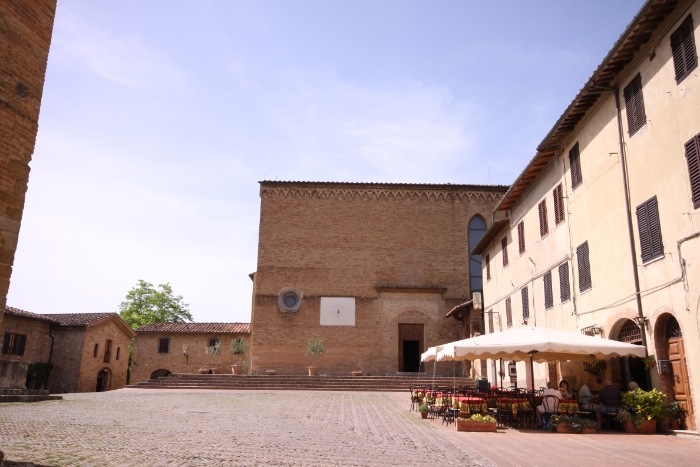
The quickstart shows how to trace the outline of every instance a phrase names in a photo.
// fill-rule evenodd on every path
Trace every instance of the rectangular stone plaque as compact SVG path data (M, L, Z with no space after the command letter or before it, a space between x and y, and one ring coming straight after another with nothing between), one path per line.
M322 297L320 309L320 325L325 326L355 326L355 297Z

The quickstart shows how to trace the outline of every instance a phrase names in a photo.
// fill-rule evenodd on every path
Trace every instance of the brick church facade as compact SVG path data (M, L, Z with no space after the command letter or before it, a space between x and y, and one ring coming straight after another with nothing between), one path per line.
M325 183L264 181L260 186L261 206L257 271L251 275L254 283L251 328L251 366L254 373L272 369L285 374L305 374L312 360L305 353L308 339L323 339L326 353L316 360L321 373L346 374L358 369L371 376L419 371L419 355L428 347L472 335L482 329L482 314L465 306L451 317L445 317L455 307L472 299L470 280L480 289L480 267L469 268L469 227L478 224L484 230L491 222L490 214L506 190L507 186L358 183ZM451 365L440 369L446 374L453 374Z

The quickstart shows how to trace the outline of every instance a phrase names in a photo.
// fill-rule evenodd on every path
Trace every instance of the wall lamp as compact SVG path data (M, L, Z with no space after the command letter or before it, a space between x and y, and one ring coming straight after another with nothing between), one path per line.
M637 316L633 318L633 319L637 325L641 328L644 328L648 330L648 319L644 316Z

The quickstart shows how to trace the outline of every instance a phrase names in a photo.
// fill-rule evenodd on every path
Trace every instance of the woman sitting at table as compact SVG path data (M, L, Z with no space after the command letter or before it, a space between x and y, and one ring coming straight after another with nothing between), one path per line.
M562 398L566 400L573 399L573 389L570 388L568 383L566 380L562 380L559 385L559 388L562 395Z
M537 407L536 413L538 421L538 426L542 426L542 416L546 411L544 406L545 400L548 396L553 396L560 400L562 399L562 394L556 387L556 383L553 381L549 381L547 384L547 388L543 392L543 404L538 406ZM549 405L553 402L550 398L547 401L548 405L547 409L551 410L550 411L556 408Z

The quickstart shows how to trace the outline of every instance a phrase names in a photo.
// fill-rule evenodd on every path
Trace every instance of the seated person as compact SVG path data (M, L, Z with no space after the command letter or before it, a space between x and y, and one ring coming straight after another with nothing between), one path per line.
M591 391L595 384L593 380L589 379L584 386L580 389L579 394L579 403L582 410L591 411L597 411L599 407L598 405L594 403L593 397Z
M620 390L614 387L611 381L605 381L605 387L599 392L599 400L601 404L597 410L598 429L602 429L602 418L603 414L616 414L621 406L621 395Z
M633 391L639 388L639 386L636 382L632 381L629 384L629 390L632 391Z
M573 389L570 388L568 383L566 380L562 380L559 385L560 390L563 399L573 399Z
M622 382L620 378L615 378L613 381L613 386L614 388L619 390L620 392L622 389Z
M556 383L553 381L549 381L547 384L547 388L543 392L543 398L547 396L553 396L560 400L562 399L562 394L556 387ZM544 405L545 401L543 399L543 404L538 406L537 407L536 413L538 421L538 425L541 426L542 422L542 415L546 411ZM552 411L556 409L553 405L548 405L548 410ZM554 402L550 399L546 403L550 404Z

